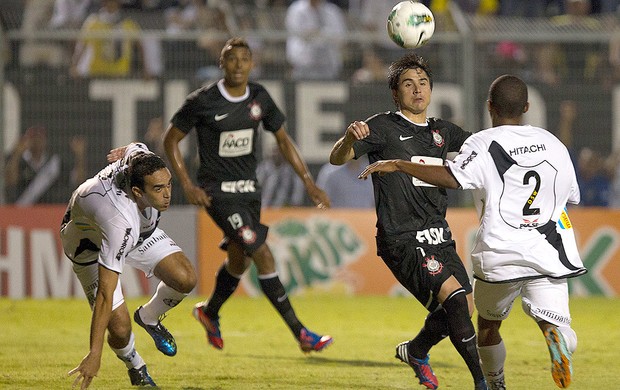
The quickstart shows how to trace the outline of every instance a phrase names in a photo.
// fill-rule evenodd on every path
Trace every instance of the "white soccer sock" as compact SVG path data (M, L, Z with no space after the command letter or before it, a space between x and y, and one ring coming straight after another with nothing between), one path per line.
M187 295L183 293L179 292L168 286L164 282L160 282L155 293L150 300L150 301L143 305L141 310L139 312L140 317L145 324L150 325L156 325L161 315L162 315L172 308L179 304Z
M506 357L506 348L502 339L499 344L481 347L478 348L484 374L491 389L493 389L493 383L504 383L504 365Z
M119 349L111 348L115 353L119 359L123 361L128 369L135 368L140 368L146 364L135 348L135 337L132 331L129 342L124 348Z
M572 354L574 353L577 347L577 336L574 330L569 326L558 326L558 331L562 334L565 341L567 345L567 347L571 353Z

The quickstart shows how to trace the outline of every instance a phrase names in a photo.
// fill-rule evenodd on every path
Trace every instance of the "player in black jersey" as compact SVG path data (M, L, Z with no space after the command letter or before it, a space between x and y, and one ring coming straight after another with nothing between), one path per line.
M256 151L259 124L275 136L280 151L302 180L311 199L318 208L329 208L329 198L314 182L305 163L284 127L285 118L262 85L249 81L249 74L253 66L251 49L243 38L232 38L226 42L221 52L220 65L224 72L224 78L215 83L197 90L188 96L183 105L173 117L164 137L165 151L190 203L204 207L214 221L224 232L223 248L227 251L228 257L217 274L215 288L209 301L196 304L193 314L206 330L209 343L217 349L224 348L219 325L219 309L236 289L242 275L253 260L257 269L262 290L290 328L304 352L319 351L332 343L332 337L318 335L308 330L297 317L276 271L274 258L266 242L268 227L260 223L261 201L260 185L256 177L257 160ZM178 144L194 127L197 133L200 162L197 186L189 177Z
M487 389L486 383L480 366L474 327L471 320L473 309L472 289L467 272L455 249L455 244L446 220L447 198L446 190L429 184L402 173L386 175L372 174L377 217L377 251L398 281L412 293L429 311L424 326L416 337L397 346L396 357L412 367L421 384L435 390L439 384L428 362L428 353L432 346L448 336L466 363L474 379L476 389ZM426 62L412 52L392 63L389 70L388 82L398 111L377 114L364 121L356 121L349 125L344 136L335 143L329 161L337 166L367 153L370 163L386 159L399 159L437 165L443 164L448 152L458 151L470 133L445 120L430 118L426 115L432 92L432 74Z

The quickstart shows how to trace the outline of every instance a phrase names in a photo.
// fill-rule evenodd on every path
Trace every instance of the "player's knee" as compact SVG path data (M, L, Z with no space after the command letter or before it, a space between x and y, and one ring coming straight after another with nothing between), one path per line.
M178 291L184 294L188 294L193 290L197 283L197 279L195 273L192 272L187 274L180 283Z
M469 310L469 306L465 290L463 288L459 288L450 294L442 304L442 306L448 314L448 316L455 315L470 317Z
M108 344L113 348L121 349L129 343L132 330L131 327L131 322L119 321L111 321L108 326Z

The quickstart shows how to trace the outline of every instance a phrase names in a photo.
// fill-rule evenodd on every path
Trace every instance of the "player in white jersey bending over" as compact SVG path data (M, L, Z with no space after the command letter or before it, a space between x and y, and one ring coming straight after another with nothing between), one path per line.
M158 226L160 213L169 207L171 191L171 174L160 157L150 152L144 144L134 143L127 146L112 150L108 156L109 165L92 178L86 181L74 191L63 220L60 234L65 254L73 263L73 270L80 281L93 312L90 333L90 350L79 366L69 372L70 376L77 373L74 386L81 383L81 389L86 389L97 374L100 367L105 331L109 330L107 342L116 354L127 366L131 384L141 386L156 386L148 372L144 361L135 349L134 335L131 329L131 321L121 288L119 276L125 263L143 271L149 277L155 276L161 280L151 300L134 312L134 320L150 334L159 350L169 356L175 355L177 350L175 340L158 319L184 299L196 284L196 275L191 264L180 248Z
M456 158L442 166L429 166L402 160L382 160L369 165L359 176L365 179L371 174L384 174L390 172L404 172L426 182L446 188L473 189L474 198L481 222L472 253L474 273L474 299L478 314L478 345L484 371L491 389L505 389L504 368L506 350L499 331L502 321L508 317L515 299L521 294L523 310L537 322L545 337L552 361L552 377L559 388L569 387L572 374L571 356L577 346L577 337L571 326L567 278L578 276L586 272L579 255L573 231L566 210L567 203L578 204L580 196L574 168L567 149L556 137L544 129L522 124L523 115L529 108L527 86L517 76L503 75L492 82L488 97L488 107L493 127L475 134L466 140Z

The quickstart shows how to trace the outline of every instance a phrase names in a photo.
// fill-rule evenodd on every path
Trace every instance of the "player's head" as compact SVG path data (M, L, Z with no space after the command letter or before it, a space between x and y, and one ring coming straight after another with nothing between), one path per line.
M512 75L502 75L495 80L490 86L488 96L488 108L493 120L500 119L511 119L516 120L521 118L523 114L529 109L527 85L519 77Z
M235 87L247 84L249 78L249 74L253 66L252 53L249 44L245 39L239 37L235 37L228 40L222 49L219 64L220 68L224 70L224 78L227 86Z
M388 75L388 84L392 92L393 100L399 110L407 110L417 114L424 112L430 103L430 99L433 86L432 73L429 66L423 58L411 52L392 63L389 68Z
M410 69L419 69L425 72L430 84L431 90L433 86L432 72L429 65L424 59L413 52L411 52L390 64L388 74L388 82L390 90L397 90L400 82L400 76L406 71Z
M131 190L140 208L152 207L160 211L166 210L170 206L171 188L171 174L162 158L152 153L141 153L131 158L127 173Z

